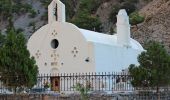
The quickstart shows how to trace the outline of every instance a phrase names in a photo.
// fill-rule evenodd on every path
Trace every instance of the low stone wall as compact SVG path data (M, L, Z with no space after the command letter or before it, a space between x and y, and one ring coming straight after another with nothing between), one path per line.
M51 94L0 94L0 100L81 100L81 98L79 94L71 94L67 95ZM87 96L90 98L87 100L118 100L116 99L117 97L113 95L100 95L94 94L92 95L92 94Z
M122 94L118 93L120 94L89 94L88 96L88 100L166 100L170 100L170 93L164 93L159 94L159 96L157 94ZM81 100L80 95L78 94L60 94L54 93L56 94L0 94L0 100ZM159 97L159 99L157 98Z

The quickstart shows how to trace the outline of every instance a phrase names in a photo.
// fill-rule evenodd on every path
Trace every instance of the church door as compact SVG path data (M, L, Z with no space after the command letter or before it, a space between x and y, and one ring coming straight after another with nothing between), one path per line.
M50 77L51 83L51 90L54 91L60 92L60 77L58 76L52 76L54 77Z

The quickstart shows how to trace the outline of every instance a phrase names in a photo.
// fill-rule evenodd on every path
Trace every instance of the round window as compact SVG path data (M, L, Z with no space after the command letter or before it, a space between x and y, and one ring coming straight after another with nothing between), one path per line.
M51 42L51 46L54 50L55 49L59 46L59 43L57 39L53 39Z

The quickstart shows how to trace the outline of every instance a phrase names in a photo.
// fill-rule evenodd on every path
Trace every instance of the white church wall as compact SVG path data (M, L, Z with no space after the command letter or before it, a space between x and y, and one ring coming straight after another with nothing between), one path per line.
M93 44L89 42L86 41L80 32L77 28L77 27L72 24L67 23L63 23L55 22L53 24L49 24L41 28L36 32L33 35L29 40L27 46L28 44L28 49L30 50L31 54L31 56L34 56L39 67L39 72L42 73L63 73L82 72L86 72L95 71L93 47ZM51 41L54 39L58 40L59 45L58 46L56 49L52 48L51 45ZM89 61L84 61L87 59L89 59Z
M126 69L128 68L130 64L134 64L138 65L137 56L142 52L131 48L127 48L116 46L105 45L101 44L95 43L95 56L96 68L96 72L119 72L123 70L121 69Z

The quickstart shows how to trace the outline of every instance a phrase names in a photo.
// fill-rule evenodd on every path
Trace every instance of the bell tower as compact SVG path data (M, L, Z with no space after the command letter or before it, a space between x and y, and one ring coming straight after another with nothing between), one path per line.
M48 22L49 24L54 22L55 21L61 22L65 22L65 5L59 0L53 0L48 7Z

